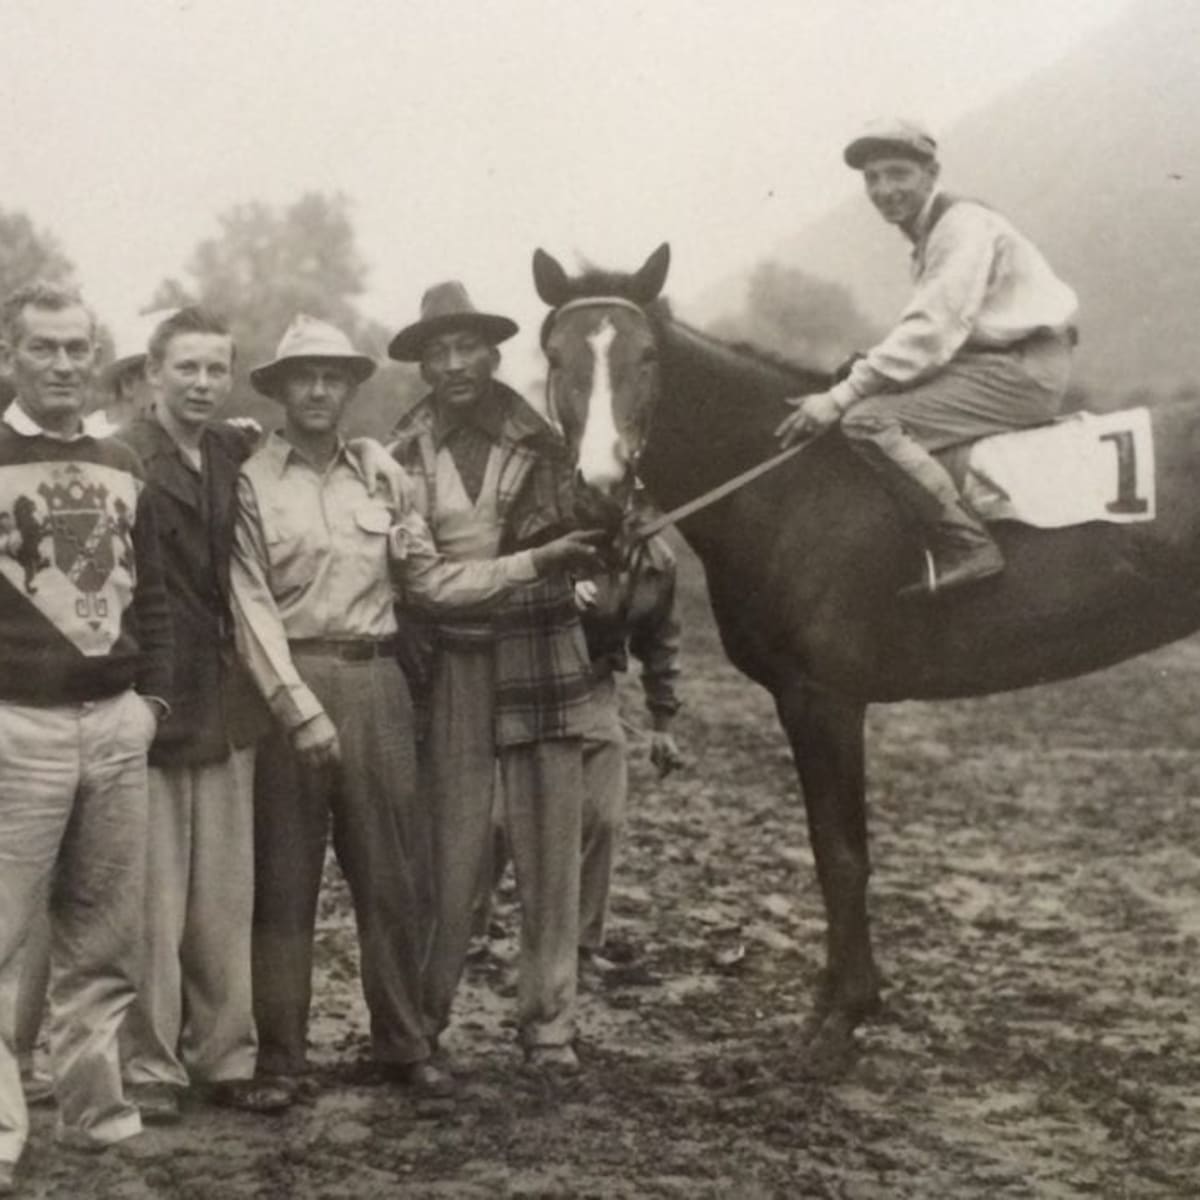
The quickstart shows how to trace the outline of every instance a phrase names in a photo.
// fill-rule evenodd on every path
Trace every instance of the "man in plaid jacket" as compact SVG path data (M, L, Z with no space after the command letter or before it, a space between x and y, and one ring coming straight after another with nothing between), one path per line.
M516 595L487 617L441 619L432 627L433 653L428 695L429 729L423 748L423 766L433 821L436 919L425 984L425 1013L434 1039L445 1028L469 947L477 885L488 858L495 767L499 763L522 912L518 1012L520 1039L533 1066L569 1072L579 1068L574 1051L582 787L582 735L589 723L591 683L588 654L568 581L548 579ZM440 552L450 560L495 557L551 538L571 524L570 464L555 432L516 392L493 379L500 343L516 332L515 322L476 310L460 282L430 288L422 300L421 318L393 338L388 353L399 361L418 362L431 392L406 415L395 431L394 454L415 483L417 507L427 519Z

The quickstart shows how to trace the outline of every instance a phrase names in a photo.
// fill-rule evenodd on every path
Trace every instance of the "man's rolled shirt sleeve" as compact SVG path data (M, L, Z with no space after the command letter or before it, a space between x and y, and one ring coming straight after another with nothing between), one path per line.
M276 719L288 730L295 729L323 713L322 705L301 679L293 663L284 627L269 585L269 557L253 486L243 474L237 482L237 511L231 568L231 598L238 652Z

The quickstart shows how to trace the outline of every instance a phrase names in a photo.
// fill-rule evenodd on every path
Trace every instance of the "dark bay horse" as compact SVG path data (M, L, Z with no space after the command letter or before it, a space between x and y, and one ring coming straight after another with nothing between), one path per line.
M974 696L1080 675L1183 636L1200 627L1200 408L1170 403L1152 411L1159 503L1155 520L1133 526L1097 522L1059 530L1038 530L1008 522L994 527L1009 566L997 579L938 600L900 601L895 593L918 572L922 547L916 530L836 430L742 489L680 522L680 530L702 561L724 648L736 667L770 691L795 758L827 920L826 967L804 1035L808 1065L815 1074L835 1073L846 1060L855 1027L879 1005L879 986L865 904L869 865L865 803L864 716L869 703ZM637 474L658 506L670 510L771 456L778 448L772 432L786 411L782 398L826 389L828 379L722 343L671 319L660 295L670 257L665 244L633 275L592 272L572 279L540 249L533 258L538 293L552 308L543 327L550 402L578 458L584 482L620 500Z

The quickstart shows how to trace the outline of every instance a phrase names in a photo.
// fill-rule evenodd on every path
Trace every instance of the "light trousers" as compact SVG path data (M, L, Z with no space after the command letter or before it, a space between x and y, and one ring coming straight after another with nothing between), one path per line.
M613 870L623 830L628 790L627 742L620 721L619 707L615 679L611 674L596 681L592 696L593 719L583 733L582 744L584 793L582 806L579 918L579 947L596 951L604 946ZM492 894L500 882L509 859L508 842L502 789L498 787L493 806L493 833L489 848L489 860L481 878L472 927L474 935L484 936L489 922Z
M1010 351L962 351L933 377L905 390L877 394L852 404L841 421L842 432L851 439L877 440L895 426L932 453L989 435L1050 422L1060 413L1070 377L1072 354L1067 338L1047 337Z
M16 1006L15 1027L15 1045L21 1071L30 1074L34 1068L37 1043L45 1013L50 973L50 928L48 908L37 913L27 935L18 966L19 978Z
M131 691L106 699L75 705L47 707L0 703L0 1162L18 1159L29 1131L16 1051L16 1012L21 950L50 889L51 966L49 1043L59 1116L59 1137L106 1145L140 1132L139 1112L123 1096L118 1047L118 1029L136 994L138 955L143 920L147 799L146 753L156 726L148 705Z
M628 791L627 742L621 725L615 678L610 674L596 681L592 696L594 720L583 736L584 803L582 821L582 851L580 884L579 945L585 949L598 950L604 945L614 863L623 831Z
M149 768L150 800L145 931L141 990L122 1031L122 1051L126 1080L136 1083L160 1083L183 1087L191 1081L213 1082L249 1078L254 1074L257 1046L251 1001L250 942L253 907L253 797L254 747L233 750L225 762Z
M493 789L497 758L521 911L518 987L518 1034L526 1047L570 1044L575 1035L581 819L583 785L581 741L577 737L499 748L494 739L494 653L490 645L477 648L440 648L434 666L430 704L430 731L423 744L423 775L432 810L435 920L425 979L425 1010L430 1034L437 1036L446 1027L469 947L480 883L487 876L491 850Z

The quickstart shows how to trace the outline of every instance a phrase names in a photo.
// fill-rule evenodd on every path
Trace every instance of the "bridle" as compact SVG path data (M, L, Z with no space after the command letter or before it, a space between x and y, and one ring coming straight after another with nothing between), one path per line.
M645 559L647 536L636 526L635 494L639 484L637 478L637 465L649 432L648 428L640 431L641 435L637 448L628 454L628 483L619 502L620 526L614 545L617 557L630 572L629 594L630 598ZM643 321L648 320L645 310L638 304L624 297L612 295L598 295L572 299L550 311L543 323L540 335L541 346L544 351L553 328L561 317L569 313L595 308L618 308L633 312ZM554 416L561 422L561 414L555 410Z
M783 450L704 493L626 534L631 549L639 547L662 530L724 498L790 459L813 443L816 437L810 437ZM645 310L634 302L619 296L589 296L573 299L551 310L543 322L540 339L543 350L554 325L561 316L569 312L594 307L618 307L633 311L646 320ZM622 531L632 526L634 485L627 490L622 509ZM630 456L630 475L636 476L637 464L649 433L648 428L640 446Z

